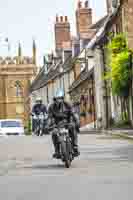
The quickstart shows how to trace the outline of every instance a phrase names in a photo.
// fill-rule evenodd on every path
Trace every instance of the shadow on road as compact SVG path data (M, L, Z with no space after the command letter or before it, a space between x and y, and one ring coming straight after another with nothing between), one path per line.
M64 164L46 164L48 165L41 164L43 165L38 165L24 166L24 169L40 170L53 170L54 169L55 170L60 169L58 170L63 169L64 169Z

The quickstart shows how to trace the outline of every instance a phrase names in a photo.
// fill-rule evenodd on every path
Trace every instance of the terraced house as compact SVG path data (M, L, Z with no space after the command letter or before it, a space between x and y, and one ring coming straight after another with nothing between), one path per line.
M114 39L118 34L122 34L126 35L127 43L129 50L133 50L133 30L132 25L133 21L132 17L133 13L133 4L132 0L107 0L108 16L108 18L104 26L103 32L102 32L101 36L98 41L99 49L98 51L100 56L103 61L101 67L102 71L106 73L108 66L108 55L105 49L107 49L104 47L108 44L107 43L111 42L109 36L110 32L113 36ZM104 111L107 120L106 121L105 127L111 127L112 118L114 122L119 122L121 119L124 111L123 110L123 104L122 104L120 96L115 95L115 97L112 93L112 89L106 81L104 81L104 90L105 88L104 97L105 100L101 102L101 107L105 108ZM130 90L130 91L128 99L130 100L128 102L129 106L128 105L129 112L129 120L131 125L133 125L133 96L132 94L133 90L132 79L129 86ZM131 72L132 70L132 60L131 58L130 62ZM98 69L99 65L97 62L96 69L97 67ZM104 103L102 106L102 102Z
M118 96L113 96L111 86L104 80L103 76L106 71L108 63L107 62L108 56L105 50L105 47L109 41L108 35L110 32L114 34L121 32L127 32L128 45L131 50L133 44L132 29L132 17L133 6L131 0L123 0L119 1L115 0L107 0L107 6L108 14L94 24L92 24L92 10L89 5L87 0L83 5L82 1L78 3L76 13L76 21L77 37L71 37L70 26L67 17L56 17L55 30L55 54L49 55L47 61L45 60L43 67L31 86L31 94L33 103L37 95L41 95L45 104L49 104L54 96L55 91L58 87L62 87L65 91L66 99L73 103L80 116L81 121L81 125L90 125L94 128L110 128L112 120L119 122L122 112ZM132 96L130 93L130 110L131 108L130 116L130 120L133 124L132 108L133 110L132 101Z
M47 62L45 58L44 65L40 72L34 81L31 87L32 97L33 102L38 94L42 96L45 104L49 104L52 100L54 96L56 89L60 87L64 89L67 101L73 101L70 97L69 89L72 84L79 76L81 72L86 68L85 59L84 57L79 63L78 55L89 42L96 32L96 28L92 26L92 10L89 6L88 1L83 4L80 2L78 3L76 13L76 24L77 36L75 37L71 36L70 25L67 17L60 17L56 16L55 29L55 54L48 55ZM76 101L72 103L77 103Z

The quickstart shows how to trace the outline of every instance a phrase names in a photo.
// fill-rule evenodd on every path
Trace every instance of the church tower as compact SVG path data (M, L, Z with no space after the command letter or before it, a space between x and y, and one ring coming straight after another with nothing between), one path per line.
M29 92L30 84L33 79L36 75L37 70L36 61L36 49L35 40L32 47L33 51L33 56L31 57L22 55L22 48L20 42L18 45L17 51L17 55L14 57L5 57L7 58L0 57L0 119L22 119L26 127L29 119L30 107L30 101Z

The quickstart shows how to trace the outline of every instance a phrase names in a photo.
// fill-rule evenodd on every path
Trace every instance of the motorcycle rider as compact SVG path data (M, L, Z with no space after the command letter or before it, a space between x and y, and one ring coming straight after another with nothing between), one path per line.
M41 114L42 112L44 116L46 113L47 115L47 110L46 106L42 103L42 100L39 96L36 100L36 104L33 106L32 111L32 116L35 115L36 116ZM37 123L36 119L32 119L32 130L33 134L37 125Z
M79 156L78 143L78 136L79 128L78 124L77 119L72 111L72 109L71 105L64 100L64 92L62 89L58 89L60 90L57 90L56 95L53 100L55 101L49 106L48 113L48 115L50 120L50 124L54 124L54 123L58 125L59 122L65 119L66 119L69 126L68 128L69 128L70 137L72 138L72 142L74 150L74 157ZM55 150L55 152L53 155L54 158L60 158L59 145L57 139L57 137L53 129L52 135L52 139Z

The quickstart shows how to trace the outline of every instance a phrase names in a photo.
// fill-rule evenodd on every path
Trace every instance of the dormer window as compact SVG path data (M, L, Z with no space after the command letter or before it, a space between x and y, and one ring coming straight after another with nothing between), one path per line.
M112 0L112 9L116 9L119 5L120 4L120 0Z
M113 8L117 8L118 2L118 0L112 0L112 6Z

